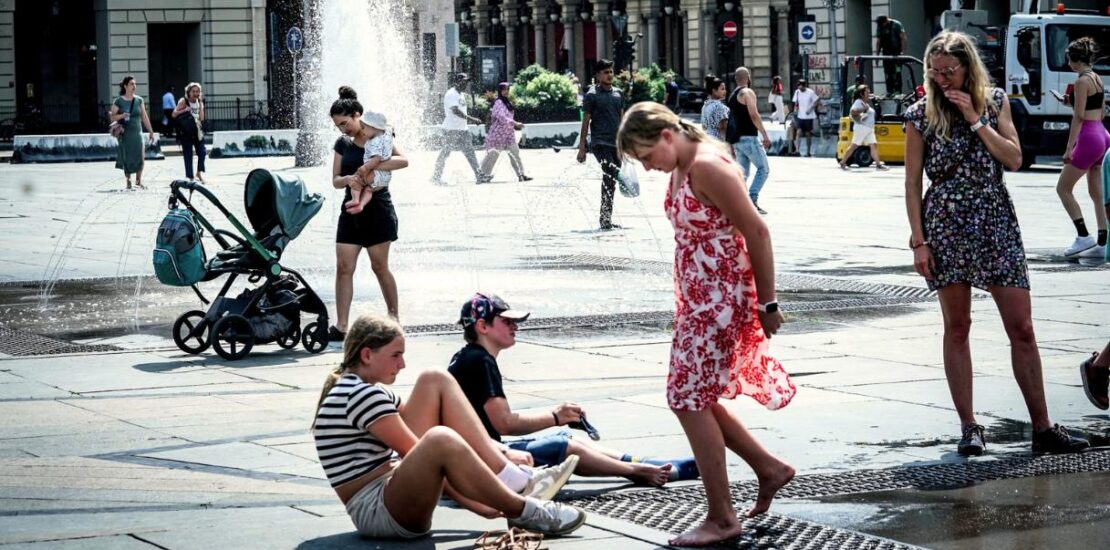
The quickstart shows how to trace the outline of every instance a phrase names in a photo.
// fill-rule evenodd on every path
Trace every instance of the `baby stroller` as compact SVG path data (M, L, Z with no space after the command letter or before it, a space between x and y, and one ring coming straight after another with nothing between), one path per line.
M200 354L212 345L218 355L229 360L237 360L247 356L255 344L275 342L284 349L292 349L299 342L311 353L319 353L327 347L328 314L324 303L300 274L279 264L282 252L320 209L324 198L318 194L308 195L300 178L287 179L263 169L255 169L248 174L245 187L245 202L247 218L254 232L248 231L203 184L178 179L171 184L170 209L159 229L152 260L160 282L175 286L191 286L203 303L209 306L207 311L194 310L183 313L173 324L173 339L181 350L191 354ZM237 232L218 229L200 214L190 199L194 191L204 196L225 216ZM217 296L210 303L196 286L198 282L213 280L224 275L229 275ZM207 260L200 238L206 230L223 249ZM252 285L233 298L226 295L241 274ZM316 316L316 320L301 328L301 312Z

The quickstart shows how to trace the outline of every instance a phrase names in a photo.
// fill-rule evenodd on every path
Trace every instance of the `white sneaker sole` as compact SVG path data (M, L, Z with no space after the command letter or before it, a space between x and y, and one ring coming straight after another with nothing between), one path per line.
M579 461L578 455L568 455L567 460L562 463L557 467L564 467L563 471L550 486L540 493L529 495L537 499L547 501L555 497L562 488L569 480L575 469Z
M1092 244L1089 246L1081 249L1069 251L1065 249L1064 256L1068 258L1074 258L1078 256L1082 253L1096 246L1096 244Z

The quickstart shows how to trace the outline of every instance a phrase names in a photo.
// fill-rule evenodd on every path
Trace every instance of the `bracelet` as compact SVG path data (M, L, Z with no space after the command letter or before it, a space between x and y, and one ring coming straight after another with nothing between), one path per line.
M552 411L552 416L556 427L561 425L560 424L559 420L555 411Z
M911 241L909 245L910 250L915 250L923 246L928 246L930 242L923 240L915 244Z

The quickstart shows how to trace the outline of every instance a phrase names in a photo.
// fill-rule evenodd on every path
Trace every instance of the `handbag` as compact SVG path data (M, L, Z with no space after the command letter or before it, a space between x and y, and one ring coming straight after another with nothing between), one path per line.
M125 125L120 123L121 122L117 120L112 122L109 127L109 134L114 138L119 139L123 134L125 130ZM128 113L133 115L134 108L135 98L133 98Z

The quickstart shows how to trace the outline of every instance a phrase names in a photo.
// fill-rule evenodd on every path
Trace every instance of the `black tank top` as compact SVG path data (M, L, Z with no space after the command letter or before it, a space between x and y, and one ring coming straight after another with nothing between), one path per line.
M1097 91L1088 96L1085 102L1085 110L1099 110L1103 109L1105 99L1104 94L1105 90L1097 90ZM1091 73L1083 73L1091 77L1091 81L1097 86L1098 82Z
M746 104L740 102L741 95L746 87L737 90L735 94L734 104L740 108L735 113L737 125L737 136L757 136L758 132L751 117Z

